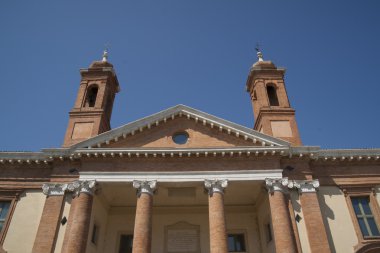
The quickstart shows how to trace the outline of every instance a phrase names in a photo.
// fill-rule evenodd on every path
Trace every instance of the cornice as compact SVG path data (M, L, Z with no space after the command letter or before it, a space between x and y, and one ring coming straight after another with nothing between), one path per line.
M269 107L264 107L261 109L260 110L254 124L254 129L257 129L259 124L261 123L261 118L262 120L263 115L295 115L295 110L291 107L284 108L277 106L271 106L273 107L267 106Z
M254 66L250 68L246 83L246 89L248 92L250 88L254 79L259 79L264 77L266 78L271 77L275 78L279 78L283 79L286 69L282 67L266 68L262 68L259 66Z
M292 159L308 159L312 161L327 162L349 162L353 161L360 162L379 161L380 157L380 149L337 149L321 150L319 147L311 146L289 147L285 146L254 146L252 147L237 147L215 148L185 148L181 149L177 148L80 148L76 149L68 148L44 149L40 152L0 152L0 164L23 164L27 165L34 164L49 164L54 161L78 161L82 159L123 158L184 158L217 157L234 158L239 157L243 158L256 157L267 157L274 156Z
M195 109L184 105L178 105L165 110L138 120L99 135L74 145L70 148L76 149L77 148L84 148L105 147L111 143L121 140L157 126L164 124L169 121L178 118L184 118L188 120L192 120L207 127L215 129L221 132L236 136L237 138L241 138L247 141L252 141L253 144L257 144L263 146L290 146L289 142L267 135L240 125L217 117Z

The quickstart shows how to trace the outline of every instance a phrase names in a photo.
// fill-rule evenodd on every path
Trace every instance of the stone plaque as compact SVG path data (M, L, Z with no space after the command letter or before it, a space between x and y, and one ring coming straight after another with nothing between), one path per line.
M186 222L179 222L173 225L165 226L165 253L200 253L200 226L190 224Z

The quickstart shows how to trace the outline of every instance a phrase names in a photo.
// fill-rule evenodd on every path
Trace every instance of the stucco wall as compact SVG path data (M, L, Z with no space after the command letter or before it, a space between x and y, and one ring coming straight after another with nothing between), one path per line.
M296 222L301 246L302 250L303 253L309 253L311 252L309 244L308 236L304 218L299 221L300 222ZM302 210L302 207L300 203L299 195L297 191L291 191L290 194L291 202L294 210L294 214L296 217L297 213L301 218L304 217Z
M353 248L358 242L358 241L350 214L348 208L343 192L339 188L335 187L326 186L322 186L318 192L320 205L324 221L327 228L327 233L331 249L333 253L341 253L339 252L349 253L354 252Z
M209 242L209 232L208 211L207 207L199 207L186 209L171 207L169 208L155 208L153 216L153 227L152 248L152 252L164 252L165 232L165 226L172 225L181 221L200 226L200 244L202 253L208 253L210 245ZM133 234L134 224L135 208L111 208L109 212L108 221L105 237L105 243L102 251L96 252L104 252L117 253L119 242L119 237L121 233L129 234ZM235 210L231 211L226 211L227 232L236 232L245 234L247 243L247 252L252 253L260 253L259 242L258 228L255 219L256 215L252 212L240 212ZM89 253L93 251L86 251Z
M248 244L247 247L247 252L252 253L261 253L260 247L257 247L260 245L259 234L259 229L256 220L257 215L253 213L230 213L226 213L227 232L232 233L236 232L239 233L244 232L246 236L246 240ZM205 251L208 252L210 251Z
M94 199L92 211L91 215L91 219L89 232L89 236L87 242L87 248L86 253L98 253L109 252L108 248L104 248L105 239L107 230L108 214L108 206L105 205L99 198L95 196ZM98 237L96 243L91 242L92 232L93 234L94 223L98 228Z
M3 246L5 250L9 253L28 253L32 250L42 213L46 197L40 190L28 190L23 193L20 198L16 206L8 231Z
M269 201L267 196L265 196L260 202L257 209L258 210L257 217L259 229L260 238L261 242L261 252L264 253L275 253L275 249L273 233L273 228L271 228L272 232L272 237L273 239L269 242L267 242L267 237L266 232L267 234L266 226L269 222L271 226L272 225L270 221L271 221L271 216L270 212Z
M127 208L112 208L109 210L108 223L106 229L105 239L104 237L105 242L103 250L107 249L107 252L112 253L117 253L117 247L119 244L119 233L124 232L122 233L129 234L133 234L134 215L135 209Z
M64 236L66 231L67 226L67 222L65 225L59 225L59 229L57 237L56 245L54 253L60 253L63 245ZM69 213L71 205L72 196L70 194L65 197L65 203L64 208L62 214L62 218L65 217L68 219L69 219Z

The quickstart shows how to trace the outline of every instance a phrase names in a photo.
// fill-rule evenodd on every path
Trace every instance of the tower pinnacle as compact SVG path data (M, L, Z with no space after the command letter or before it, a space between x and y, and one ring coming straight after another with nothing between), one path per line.
M265 61L263 59L263 55L259 47L259 46L258 42L255 49L257 52L258 61L260 62Z
M103 55L102 62L107 62L108 56L108 51L106 48L103 52Z

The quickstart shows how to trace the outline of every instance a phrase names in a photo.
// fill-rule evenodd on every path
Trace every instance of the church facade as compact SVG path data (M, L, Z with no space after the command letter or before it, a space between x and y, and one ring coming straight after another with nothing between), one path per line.
M270 61L264 61L259 51L257 61L250 69L246 85L253 107L255 123L253 130L184 105L178 105L114 129L109 126L114 99L119 90L119 83L112 64L108 62L106 53L101 61L95 61L87 69L81 69L81 79L75 104L69 115L69 122L62 147L32 152L0 152L0 252L21 253L219 253L235 252L256 253L371 253L380 252L380 149L323 149L319 147L302 145L293 109L289 102L284 81L285 69L277 67Z

